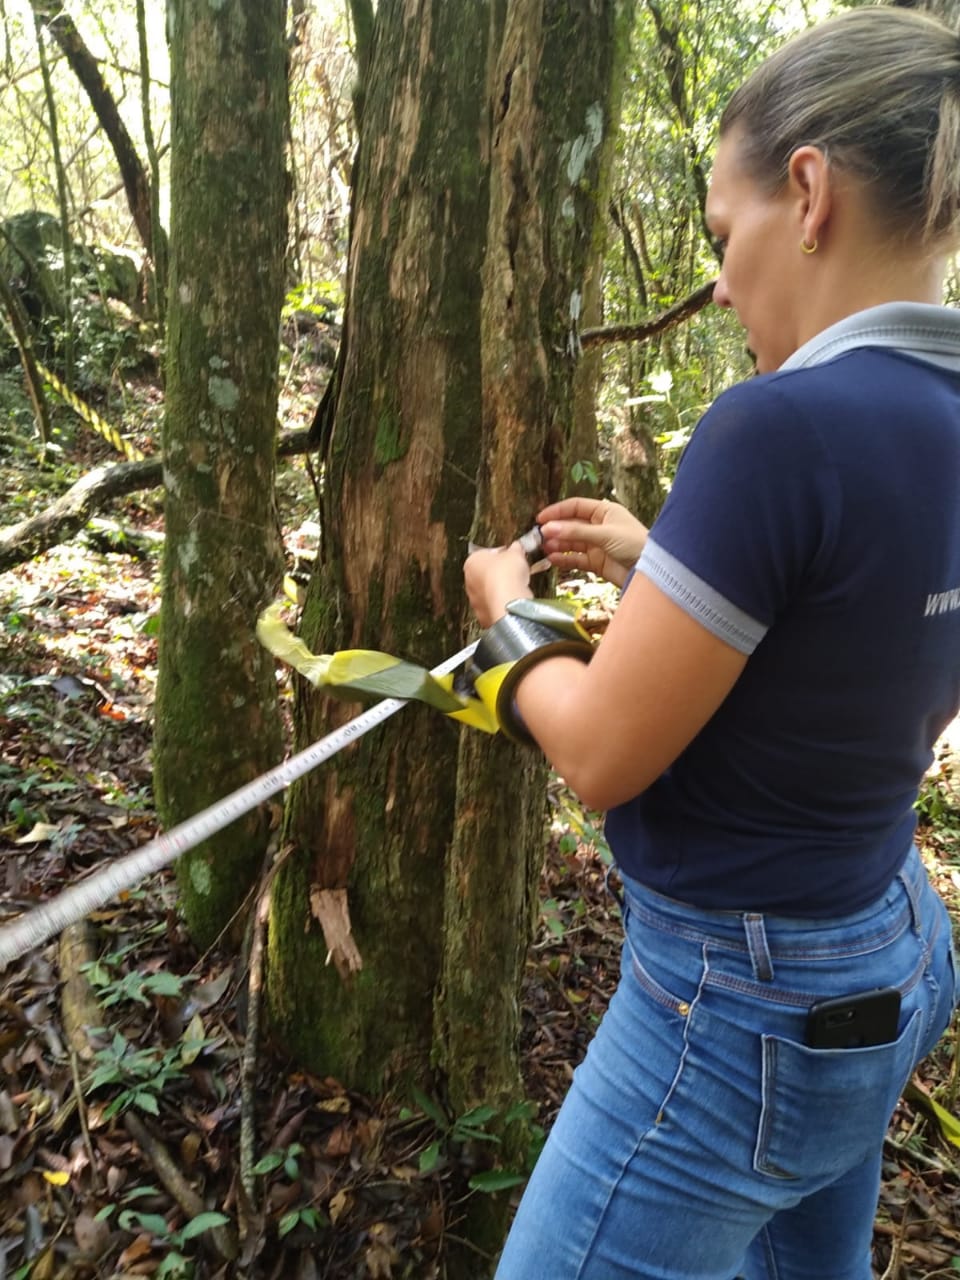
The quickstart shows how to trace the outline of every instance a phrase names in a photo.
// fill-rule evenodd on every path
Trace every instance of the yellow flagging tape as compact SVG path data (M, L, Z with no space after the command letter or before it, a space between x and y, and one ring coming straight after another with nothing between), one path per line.
M121 436L116 427L109 423L61 381L58 376L38 361L37 367L41 375L59 397L72 408L77 415L130 461L138 461L145 460L145 455L138 449Z
M359 696L389 697L422 702L460 722L488 733L497 733L498 727L495 715L496 693L511 663L495 667L478 676L475 683L477 696L464 696L454 691L455 672L437 677L424 668L379 651L369 650L345 650L330 654L315 654L280 621L284 602L276 602L264 611L257 623L257 636L266 649L302 675L316 687L333 696L354 700Z

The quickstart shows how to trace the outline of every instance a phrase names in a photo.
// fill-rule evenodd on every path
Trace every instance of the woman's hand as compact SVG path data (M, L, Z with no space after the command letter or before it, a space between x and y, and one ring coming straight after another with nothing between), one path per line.
M469 555L464 565L465 587L470 604L481 626L487 628L506 613L506 603L521 597L533 597L529 584L530 567L518 541L505 547L480 549Z
M589 571L619 586L623 585L629 571L637 561L646 541L648 529L623 507L614 502L574 496L545 507L537 517L544 543L544 552L554 566Z

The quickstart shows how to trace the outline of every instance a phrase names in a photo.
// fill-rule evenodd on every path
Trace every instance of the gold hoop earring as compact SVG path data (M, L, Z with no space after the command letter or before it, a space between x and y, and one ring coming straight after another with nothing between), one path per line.
M800 247L802 252L807 255L812 255L818 250L818 239L815 239L812 245L807 245L806 241L803 238L800 243Z

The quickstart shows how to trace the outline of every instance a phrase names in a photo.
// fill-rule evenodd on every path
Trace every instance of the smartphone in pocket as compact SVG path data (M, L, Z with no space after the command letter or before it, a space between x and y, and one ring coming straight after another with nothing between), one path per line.
M811 1006L808 1012L806 1042L809 1047L826 1049L867 1047L891 1042L897 1038L901 999L900 991L895 988L881 988L853 995L820 1001Z

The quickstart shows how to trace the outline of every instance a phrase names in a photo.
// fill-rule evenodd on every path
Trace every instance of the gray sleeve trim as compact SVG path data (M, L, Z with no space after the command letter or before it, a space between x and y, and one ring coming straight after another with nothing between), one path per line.
M636 567L670 598L711 632L743 654L750 655L767 632L767 627L733 604L649 537Z

